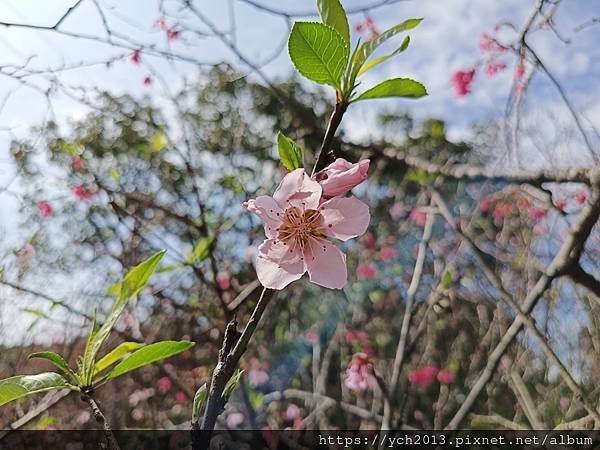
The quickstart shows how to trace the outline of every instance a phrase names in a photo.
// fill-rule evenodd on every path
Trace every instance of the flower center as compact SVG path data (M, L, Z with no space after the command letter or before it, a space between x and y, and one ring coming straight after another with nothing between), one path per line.
M283 219L278 231L278 237L285 245L289 245L291 251L298 247L302 250L305 248L311 238L318 240L322 240L325 236L322 231L324 219L319 211L313 209L309 209L303 212L298 207L290 207L285 210Z

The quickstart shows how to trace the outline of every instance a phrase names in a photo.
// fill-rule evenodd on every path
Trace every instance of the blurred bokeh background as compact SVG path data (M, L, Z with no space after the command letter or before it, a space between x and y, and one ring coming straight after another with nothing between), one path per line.
M45 363L26 360L29 352L49 347L72 359L80 352L91 315L101 316L111 304L106 291L126 270L161 248L168 252L151 285L127 311L111 340L189 339L198 343L193 350L163 365L146 368L97 393L115 428L185 428L195 390L210 379L227 320L247 317L260 293L252 263L263 233L258 221L241 207L246 199L271 192L285 173L278 160L274 136L280 130L303 145L308 166L322 139L335 96L294 74L285 44L293 20L317 20L314 2L251 0L202 1L5 0L0 15L0 330L0 378L49 368ZM365 102L350 108L334 146L336 155L352 161L371 159L369 180L353 192L371 206L372 222L367 235L343 246L348 256L349 286L342 292L322 289L303 280L276 294L242 363L244 375L218 426L232 428L379 428L385 396L377 379L390 379L407 301L414 302L405 356L398 380L398 423L416 428L443 428L456 413L516 314L501 301L502 289L491 283L469 241L483 251L491 271L519 305L563 244L566 234L593 195L586 183L513 183L510 178L524 170L585 169L598 163L600 142L598 8L592 1L346 0L353 40L366 40L409 17L424 17L405 53L367 74L363 84L405 75L425 83L430 95L424 99ZM490 381L461 425L465 427L538 428L590 424L590 418L556 365L526 329L505 351ZM532 313L539 331L592 404L598 405L600 330L598 282L579 283L567 276L554 281ZM95 426L83 403L74 398L47 398L49 406L22 426L34 428L85 428ZM471 179L439 176L431 165L467 164L506 176ZM596 226L587 238L579 264L586 273L598 279L600 235ZM40 403L41 397L32 397L2 408L0 427L7 427ZM440 197L450 216L442 215Z

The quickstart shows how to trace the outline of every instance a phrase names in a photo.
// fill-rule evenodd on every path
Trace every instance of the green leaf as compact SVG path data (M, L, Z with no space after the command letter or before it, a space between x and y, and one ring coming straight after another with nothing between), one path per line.
M65 374L71 377L75 383L79 381L77 376L62 356L54 352L48 351L43 352L38 352L30 354L28 357L30 359L36 358L48 360L58 368Z
M237 369L237 371L227 383L223 391L223 397L227 399L228 399L237 387L239 385L241 377L245 370Z
M120 344L98 361L96 363L94 369L94 375L95 375L105 370L112 365L127 355L137 350L145 345L144 343L132 342L125 342Z
M405 78L397 78L395 79L387 80L364 92L352 101L357 101L371 99L391 97L418 98L427 95L426 88L420 83L411 79Z
M208 393L207 386L205 382L197 391L194 397L193 404L192 414L194 419L196 419L200 417L202 409Z
M350 64L350 84L353 84L360 70L367 60L379 46L392 37L404 31L407 31L413 29L421 23L423 19L409 19L385 31L377 37L362 44L354 54Z
M20 375L5 379L0 381L0 406L25 396L55 389L68 389L75 390L76 388L68 383L60 374L52 372L47 372L35 375Z
M349 47L342 36L331 26L319 23L305 22L296 22L291 31L288 43L288 50L292 61L298 71L307 78L317 83L329 85L339 90L341 89L341 79L349 57Z
M206 236L199 239L198 240L195 245L192 253L188 257L188 263L192 264L204 261L209 255L211 246L214 240L214 236Z
M339 0L317 0L317 5L321 19L323 23L332 27L342 36L348 46L350 45L350 31L347 16L342 5Z
M278 151L282 164L290 171L303 167L303 162L302 149L291 139L285 136L282 132L277 133L277 139Z
M94 372L95 358L120 316L123 312L129 300L134 297L145 287L166 251L164 250L156 253L141 263L130 270L115 290L119 295L112 307L105 322L96 333L91 333L84 355L83 362L83 367L86 383L91 383Z
M369 70L386 61L396 55L403 52L407 49L410 42L410 37L406 36L402 43L400 47L393 52L387 55L372 59L362 66L358 72L357 77L363 74Z
M150 344L141 348L133 353L118 364L107 374L105 380L110 380L129 372L139 368L178 354L192 347L195 343L187 341L164 341L156 343Z
M447 270L444 274L441 281L441 285L442 289L447 289L452 285L453 281L453 276L451 270Z

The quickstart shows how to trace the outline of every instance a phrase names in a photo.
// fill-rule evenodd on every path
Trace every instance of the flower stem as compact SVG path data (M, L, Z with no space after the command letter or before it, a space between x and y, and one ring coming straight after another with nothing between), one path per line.
M330 149L334 139L336 132L349 105L348 101L342 100L338 100L330 117L324 138L320 148L316 155L311 177L325 166L326 162L326 156L332 156Z

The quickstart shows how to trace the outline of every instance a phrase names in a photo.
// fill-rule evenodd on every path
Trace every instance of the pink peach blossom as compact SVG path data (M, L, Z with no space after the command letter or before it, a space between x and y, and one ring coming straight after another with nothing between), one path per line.
M323 196L327 198L331 197L344 195L349 191L366 180L370 163L368 159L362 160L357 163L352 163L342 158L339 158L331 164L315 175L315 180L319 182L323 190Z
M425 366L409 373L408 378L410 383L415 385L422 386L427 386L431 384L435 381L438 370L435 366Z
M535 207L528 209L528 214L530 218L535 219L540 219L546 216L548 210Z
M506 69L506 63L501 63L491 62L486 65L486 73L490 78L495 76L496 75L500 72Z
M78 157L74 157L71 162L71 167L72 165L73 170L78 171L84 170L85 168L85 162L82 158Z
M587 194L583 189L576 194L576 200L579 205L583 205L587 200Z
M17 257L20 263L24 263L35 257L36 253L36 251L33 245L29 243L28 243L20 249L17 253Z
M163 395L170 391L170 388L171 390L173 384L170 378L165 376L165 377L160 378L157 382L157 389L159 393Z
M130 61L134 64L137 65L139 65L141 61L141 54L140 50L135 50L131 53L130 57Z
M374 381L373 374L373 366L367 355L363 353L355 353L346 372L344 383L350 390L357 391L363 391L370 387Z
M77 200L84 201L82 200L87 200L93 197L94 193L89 190L83 186L79 185L73 187L72 191Z
M413 209L410 213L409 217L415 224L421 227L424 227L426 223L427 217L426 213L417 209Z
M357 277L365 279L372 279L376 277L378 272L376 267L374 265L370 264L362 264L357 267L356 272Z
M397 250L393 247L385 247L380 250L379 254L379 258L383 261L387 261L392 260L397 254Z
M264 229L267 238L259 248L256 265L257 277L264 287L280 290L292 282L299 279L307 272L312 282L325 287L335 289L342 289L347 282L346 256L326 238L330 237L345 241L361 235L365 232L370 220L369 207L354 197L335 197L321 203L322 191L321 185L309 177L302 168L291 172L284 177L272 197L262 195L243 204L248 210L258 215L264 222Z
M252 387L256 387L261 386L267 383L269 379L269 376L267 372L261 369L253 369L248 372L248 376L249 382Z
M455 375L451 370L447 369L441 369L437 375L437 380L442 384L452 384L455 380L456 376Z
M45 218L49 218L52 216L53 210L53 209L50 203L46 201L41 201L37 203L38 210L39 210L41 215Z
M221 273L216 276L216 282L221 290L227 290L231 287L230 278L228 274L224 273Z
M186 402L188 398L186 394L184 392L180 391L176 393L175 398L178 403L184 403Z
M461 97L465 96L471 93L471 85L473 81L475 74L475 68L465 70L458 70L453 73L451 79L453 85L455 90L456 94Z

